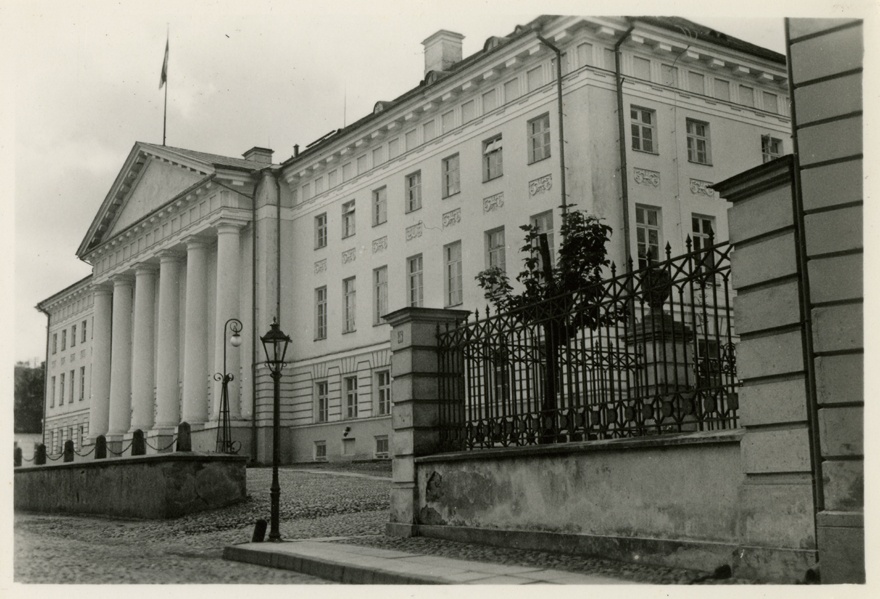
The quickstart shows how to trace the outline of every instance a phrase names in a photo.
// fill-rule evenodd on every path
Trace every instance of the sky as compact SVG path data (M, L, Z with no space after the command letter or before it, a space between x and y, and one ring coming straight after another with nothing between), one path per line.
M0 146L3 182L2 254L7 256L2 282L6 303L2 322L14 338L10 360L40 360L45 356L46 319L34 305L89 274L90 266L76 259L75 252L135 141L162 143L163 97L159 79L167 32L170 38L167 145L238 157L253 145L273 148L275 163L290 157L295 142L302 147L326 133L369 113L377 100L390 100L418 84L423 75L423 40L442 27L464 34L464 57L478 51L488 36L505 34L542 13L569 14L676 14L784 54L783 4L771 15L749 0L728 8L728 14L710 13L701 5L534 1L356 2L332 0L302 8L292 2L164 1L145 2L0 0L0 82ZM811 10L832 17L841 4L829 3Z

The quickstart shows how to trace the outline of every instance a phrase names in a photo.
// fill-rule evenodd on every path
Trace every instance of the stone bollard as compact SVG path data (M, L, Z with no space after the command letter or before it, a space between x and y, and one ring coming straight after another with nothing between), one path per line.
M14 466L19 468L22 464L22 449L16 445L14 449Z
M181 452L192 452L191 432L190 425L183 421L178 427L178 435L176 451Z
M103 435L99 435L95 441L95 459L106 459L107 455L107 450L106 437Z
M46 465L46 446L42 443L35 446L34 459L34 465Z
M146 454L146 446L144 433L140 428L134 431L131 444L131 456L138 456Z
M63 462L72 462L74 458L74 444L73 440L68 439L64 444L63 453Z

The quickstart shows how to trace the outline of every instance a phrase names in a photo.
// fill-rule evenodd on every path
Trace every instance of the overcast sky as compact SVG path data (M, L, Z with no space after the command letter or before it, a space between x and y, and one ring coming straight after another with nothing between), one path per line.
M303 9L291 2L106 2L98 0L57 2L0 0L3 24L3 132L14 128L14 143L10 148L8 134L2 137L6 171L2 188L13 201L4 203L4 251L13 256L11 301L5 314L14 332L14 360L44 358L46 318L34 309L35 304L89 274L91 268L73 255L135 141L161 143L163 93L158 87L167 26L171 26L167 144L235 157L256 144L274 149L276 162L291 156L293 143L303 146L343 124L344 101L348 124L368 113L377 100L390 100L416 85L423 76L422 40L441 28L463 33L465 57L480 49L487 36L509 34L515 25L550 11L560 14L609 14L609 4L507 1L502 3L452 0L444 2L325 2ZM738 18L733 14L760 14L738 1L725 18L694 5L634 5L616 1L610 8L619 14L677 14L784 54L783 12L760 18Z

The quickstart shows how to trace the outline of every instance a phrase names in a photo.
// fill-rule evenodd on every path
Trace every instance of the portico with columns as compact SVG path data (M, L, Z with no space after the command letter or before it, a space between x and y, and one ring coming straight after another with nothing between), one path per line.
M229 386L229 409L234 438L242 444L244 454L249 453L254 405L253 363L260 360L258 349L261 324L270 322L272 316L255 306L253 298L261 282L254 278L255 267L269 259L254 255L255 202L267 204L259 187L274 183L270 150L253 148L241 160L142 143L136 143L76 254L92 266L93 326L92 372L89 394L89 442L103 434L114 452L126 447L137 429L147 435L148 453L168 446L181 421L191 424L194 450L213 450L220 413L221 384L213 379L215 373L224 373L225 323L235 317L243 323L241 347L227 348L225 370L235 377Z

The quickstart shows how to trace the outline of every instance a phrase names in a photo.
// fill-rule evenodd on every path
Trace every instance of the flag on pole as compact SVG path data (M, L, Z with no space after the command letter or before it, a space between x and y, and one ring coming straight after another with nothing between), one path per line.
M159 90L166 84L167 80L168 70L169 48L169 40L170 39L166 38L166 46L164 55L164 59L161 73L160 77L160 81Z

